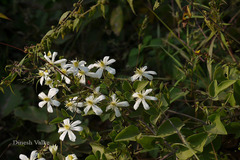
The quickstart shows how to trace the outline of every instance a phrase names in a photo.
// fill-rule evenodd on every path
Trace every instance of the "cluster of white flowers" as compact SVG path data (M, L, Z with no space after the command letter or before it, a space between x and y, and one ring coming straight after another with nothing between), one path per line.
M53 106L60 107L60 102L58 101L56 96L59 91L58 86L65 86L72 83L71 80L76 80L80 83L86 85L86 81L87 77L100 79L102 77L104 70L113 75L116 74L116 70L108 65L112 64L117 60L111 59L107 56L93 64L87 66L85 61L72 60L68 64L66 59L56 60L57 52L53 52L53 54L49 51L47 54L45 53L44 57L47 63L39 70L40 84L41 86L45 80L45 85L49 86L49 90L47 95L43 92L39 93L38 97L42 100L38 104L40 108L43 108L46 104L48 113L53 113ZM84 113L86 116L91 109L97 115L101 115L104 111L97 105L103 100L107 101L109 99L110 101L106 107L106 113L110 110L114 111L116 117L120 117L121 113L119 107L126 107L130 106L129 101L122 101L117 97L115 93L112 93L110 97L108 98L100 93L100 87L96 87L91 94L87 96L83 102L80 102L81 98L77 96L70 97L65 100L65 106L68 111L75 113ZM73 131L79 132L84 129L80 126L81 122L80 120L73 121L71 122L69 118L63 120L62 127L59 127L58 133L61 134L59 138L63 142L67 133L69 140L75 142L76 138ZM145 92L144 88L142 91L139 91L132 94L132 98L136 98L135 104L133 106L134 110L138 109L141 102L143 107L146 110L150 109L150 107L146 100L149 101L149 100L156 101L157 97L147 95L153 90L148 88ZM134 75L130 78L132 82L137 80L141 81L144 77L149 80L153 80L153 75L158 74L154 71L146 71L147 65L141 68L137 68ZM54 146L49 146L49 150L53 155L56 154L58 148L55 144ZM76 155L71 154L66 157L66 160L73 160L77 159ZM53 77L57 77L56 73L61 75L61 81L57 80L54 81ZM36 157L37 152L35 150L31 155L31 159L37 158ZM18 157L25 160L27 156L21 155ZM97 68L94 73L93 68ZM82 112L80 108L84 108Z

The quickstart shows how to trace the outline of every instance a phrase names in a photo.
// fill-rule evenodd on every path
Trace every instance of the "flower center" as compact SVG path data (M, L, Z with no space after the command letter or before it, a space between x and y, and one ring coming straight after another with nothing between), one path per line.
M68 130L70 129L70 125L64 125L64 127L67 131Z
M141 99L145 98L144 97L141 93L138 93L138 97Z
M42 100L49 102L47 101L50 101L50 98L47 97Z
M89 100L88 99L87 103L90 107L91 106L94 104L93 101Z
M52 82L52 79L48 79L46 82L46 85L48 85L52 84L53 80Z
M79 73L80 75L84 75L86 73L84 71L80 70Z
M117 103L113 101L113 102L110 103L110 105L115 106L117 105Z
M47 56L50 57L51 57L51 53L52 52L48 51Z
M102 61L101 60L99 64L101 68L105 68L105 63Z
M76 67L78 67L78 62L76 61L74 62L73 63L74 67L78 68Z
M71 155L69 155L68 158L69 160L73 160L75 158Z
M67 72L67 70L65 69L61 69L61 72L64 74L68 73Z
M68 107L70 107L74 104L72 102L68 102L66 105Z
M143 73L144 72L140 69L137 69L136 72L137 74L142 75Z
M39 71L39 76L42 76L40 77L44 76L44 72L43 71Z

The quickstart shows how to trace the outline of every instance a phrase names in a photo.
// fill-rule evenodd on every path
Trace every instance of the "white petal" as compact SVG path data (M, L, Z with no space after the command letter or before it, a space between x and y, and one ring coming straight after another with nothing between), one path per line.
M116 99L116 94L112 94L114 95L111 95L112 100L115 101Z
M84 71L86 74L89 70L90 69L84 66L79 66L80 70Z
M153 76L150 75L146 73L143 73L143 76L150 80L153 80Z
M48 56L44 55L44 57L51 65L52 63L52 62L49 58Z
M147 66L143 66L145 67L139 68L144 72L147 68Z
M76 131L82 131L84 129L80 126L75 126L77 127L72 127L71 130Z
M48 93L48 97L51 98L57 94L59 90L56 88L51 88Z
M77 105L77 107L82 107L83 105L83 103L82 102L78 102Z
M105 63L105 65L109 65L117 61L115 59L111 59Z
M106 64L109 58L109 56L105 56L103 59L104 64Z
M53 113L53 110L51 105L49 101L47 104L47 110L49 113Z
M67 130L63 127L60 127L58 131L58 133L60 133L65 131Z
M51 100L51 104L54 106L57 106L57 108L60 104L60 102L56 100Z
M129 106L129 103L126 101L121 102L117 103L117 106L120 107L125 107Z
M106 96L102 95L98 97L94 100L95 104L105 99L105 97Z
M139 78L140 75L138 74L136 74L132 76L131 79L132 82Z
M91 72L87 72L86 75L93 78L99 78L99 75L96 73Z
M148 89L142 94L145 96L149 94L151 91L152 93L152 89Z
M69 139L73 142L75 142L76 138L76 137L71 130L68 130L68 135Z
M152 96L145 96L145 99L152 100L156 101L158 99L156 97Z
M139 93L137 92L136 92L131 96L137 98Z
M68 84L70 84L71 81L70 80L67 76L64 76L65 82Z
M65 125L70 125L70 119L68 118L66 119L64 119L63 122Z
M40 79L40 84L43 85L44 77L43 75Z
M111 105L110 105L106 107L106 112L111 109Z
M57 52L53 52L52 61L53 62L54 62L56 57L58 53Z
M45 98L47 98L46 94L43 92L42 92L38 94L38 97L43 100Z
M154 71L145 71L145 73L150 74L156 75L158 74Z
M121 115L121 114L118 108L116 106L114 109L116 117L120 117Z
M63 141L67 133L67 130L65 130L61 135L59 138L62 142Z
M84 109L84 113L87 114L89 110L91 107L92 106L88 106Z
M82 77L81 75L80 83L85 84L86 84L86 82L85 75L83 75Z
M19 159L24 160L29 160L29 159L26 155L20 154L19 157Z
M115 69L108 66L105 68L109 73L114 75L116 72L116 70Z
M138 109L140 102L141 104L141 99L138 99L135 103L133 108L136 110Z
M38 106L41 108L48 102L46 101L43 101L39 102Z
M91 69L97 66L96 65L96 64L91 64L87 67L90 69Z
M82 121L78 120L74 122L71 124L71 127L74 127L82 123L80 122Z
M142 102L144 109L147 110L150 108L148 104L146 102L144 98L142 101Z
M95 115L101 115L103 111L98 107L98 106L94 105L92 107L93 111L97 114Z
M96 74L97 78L101 78L102 76L103 70L104 69L100 68L96 71Z
M61 59L56 61L53 63L56 64L66 63L67 60L65 59Z
M35 159L37 156L38 155L37 150L33 150L35 151L32 151L30 156L30 160L35 160Z

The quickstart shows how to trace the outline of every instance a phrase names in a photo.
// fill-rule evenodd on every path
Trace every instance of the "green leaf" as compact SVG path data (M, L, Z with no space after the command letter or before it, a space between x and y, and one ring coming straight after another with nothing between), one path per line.
M161 4L157 1L159 0L156 0L153 7L153 11L155 11L160 5Z
M79 23L80 25L79 21L80 23L80 18L79 20L78 18L74 20L73 25L73 32L76 28L77 32L80 26Z
M122 8L119 6L113 10L111 14L110 23L112 31L118 36L119 36L123 26L123 15Z
M62 109L61 108L61 112L62 114L65 118L70 117L66 110Z
M235 139L238 139L240 136L240 122L233 122L229 123L226 127L226 131L227 129L228 134L235 134Z
M43 132L50 133L56 130L56 125L50 125L44 124L40 124L38 125L37 126L37 132Z
M0 13L0 18L4 19L11 20L11 19L7 17L7 16L2 13Z
M133 5L133 0L127 0L131 8L132 12L136 15Z
M63 13L59 21L59 24L61 24L69 14L71 12L69 11L65 11L67 12Z
M193 151L182 144L180 145L181 144L174 145L176 144L173 145L174 147L177 146L178 150L177 149L176 156L181 160L185 160L193 156L194 155Z
M60 123L65 119L61 117L58 117L54 118L51 122L50 120L49 124L55 124Z
M28 106L26 107L19 107L14 110L14 112L15 116L20 118L24 120L28 120L36 123L46 123L47 121L47 112L44 110L40 108L32 106Z
M15 93L14 94L12 93L10 88L5 89L5 93L0 93L0 103L1 101L0 110L0 117L3 118L10 114L14 109L15 108L19 106L22 103L23 97L21 96L20 89L23 87L19 86L13 86L13 89Z
M124 81L122 85L122 89L125 91L131 91L132 89L132 87L128 81Z
M211 124L206 126L203 126L205 130L209 133L224 135L227 135L227 132L225 128L220 119L220 114L218 113L214 114L213 113L210 117L209 115L209 119L211 122Z
M159 128L157 132L157 136L162 138L165 137L169 136L173 134L177 133L177 129L179 132L184 125L184 123L178 118L174 117L169 119L173 124L174 126L174 128L168 120L163 123Z
M143 136L139 139L136 141L141 144L144 149L152 149L154 147L154 143L153 142L156 138L156 137L144 135L145 136Z
M131 67L133 67L137 65L137 61L138 62L136 57L138 56L139 50L136 48L132 48L129 54L128 59L128 63L127 64ZM141 56L139 59L140 62L141 58L140 60Z
M102 4L101 3L100 8L102 12L103 17L106 18L105 15L105 11L106 13L105 9L106 11L105 7L106 6Z
M181 4L180 0L175 0L180 10L182 10Z
M84 159L86 160L97 160L97 158L93 155L89 155L89 156Z
M235 80L224 80L226 81L222 81L218 86L216 92L217 95L222 91L226 89L232 85L237 81Z
M94 142L90 143L90 144L92 148L92 151L96 157L100 157L100 159L103 159L104 155L107 159L114 159L114 157L109 153L105 150L104 146L101 145L101 144Z
M148 85L149 81L135 81L133 85L133 86L137 93L138 92L142 90Z
M217 81L215 80L211 82L208 88L209 95L212 97L214 97L218 94L216 94L217 86Z
M137 127L133 125L131 125L129 126L124 129L119 133L118 134L115 138L115 141L136 141L136 138L140 133Z
M206 132L202 132L202 133L195 134L188 137L187 140L190 144L191 147L196 150L200 152L203 152L203 148L205 145L208 139L208 134Z

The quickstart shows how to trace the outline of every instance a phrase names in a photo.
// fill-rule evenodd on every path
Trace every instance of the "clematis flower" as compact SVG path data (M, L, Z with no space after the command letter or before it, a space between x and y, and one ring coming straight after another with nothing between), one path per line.
M67 61L66 59L62 59L55 61L55 59L58 53L57 52L53 52L53 54L51 58L53 59L51 61L49 56L45 54L44 57L50 64L60 64Z
M148 66L143 66L145 67L138 68L136 69L135 74L131 77L131 81L134 81L138 79L141 81L143 76L144 77L145 77L150 80L153 80L153 76L152 75L154 75L158 74L154 71L146 71L147 67ZM149 74L153 74L151 75Z
M41 86L42 85L44 80L46 80L48 77L50 73L50 70L44 69L40 69L38 75L39 73L40 78L41 76L40 81Z
M96 105L98 103L104 99L105 99L105 96L103 95L98 96L100 97L94 98L94 95L92 95L90 96L85 99L85 103L83 104L87 107L84 109L84 113L87 114L90 109L92 108L96 115L101 115L103 111Z
M70 84L71 81L70 80L66 75L68 75L68 71L67 71L68 65L66 65L66 63L61 63L61 69L60 69L62 73L60 73L61 74L61 79L64 79L67 84ZM62 74L63 73L63 74Z
M110 110L111 109L115 111L115 113L116 117L120 117L121 115L120 111L119 111L118 107L125 107L129 106L129 103L126 101L119 102L119 100L117 99L115 94L114 94L111 96L112 100L108 106L107 105L106 111Z
M90 69L89 68L84 66L85 65L81 65L77 68L79 68L77 75L78 78L79 76L80 81L79 82L83 84L86 84L86 76L88 76L94 78L98 78L97 74L92 72L89 72Z
M109 61L109 56L106 56L102 59L104 60L101 60L94 64L89 65L89 69L91 69L95 67L99 68L96 73L99 79L100 78L102 77L103 70L107 70L109 73L114 75L116 73L115 69L108 66L109 65L115 62L117 60L113 59L110 59Z
M86 62L84 61L80 61L80 62L77 60L72 60L71 63L73 64L66 64L66 67L70 68L67 70L68 72L74 74L72 75L76 75L78 73L79 69L79 67L86 64Z
M58 151L58 147L55 143L55 145L50 145L49 147L49 151L53 154L51 155L56 155L57 149Z
M151 91L152 93L152 89L148 89L145 91L144 89L141 93L141 90L140 92L136 92L132 95L134 98L138 98L137 99L135 103L133 108L136 110L137 110L140 104L141 103L142 103L145 110L148 110L150 108L146 101L147 100L151 100L155 101L158 99L155 97L151 96L147 96Z
M81 112L79 108L80 107L84 106L83 105L83 103L81 102L77 102L77 98L79 97L75 97L73 98L72 98L67 101L65 101L65 104L66 108L72 112L75 112L80 113Z
M58 133L62 133L60 137L61 142L62 141L64 140L67 133L68 133L68 135L69 139L73 142L75 142L76 138L76 137L72 131L81 131L84 129L80 126L76 126L82 123L80 122L82 121L78 120L70 124L70 122L69 118L65 119L63 121L62 127L59 128Z
M44 100L38 103L40 104L38 104L41 109L46 103L47 105L47 109L49 113L52 113L53 112L52 105L54 106L58 106L60 105L60 101L59 103L58 101L53 99L53 97L57 94L59 90L56 88L51 88L48 93L48 95L47 95L43 92L42 92L37 96L42 100Z
M71 154L69 155L64 159L67 160L78 160L77 156L75 154Z
M45 85L50 86L48 87L53 88L53 80L49 77L48 76L45 80Z
M29 159L26 155L22 154L19 155L19 159L22 160L37 160L35 159L40 160L45 160L45 158L43 158L37 159L38 154L37 151L38 150L35 150L31 152L30 158Z

